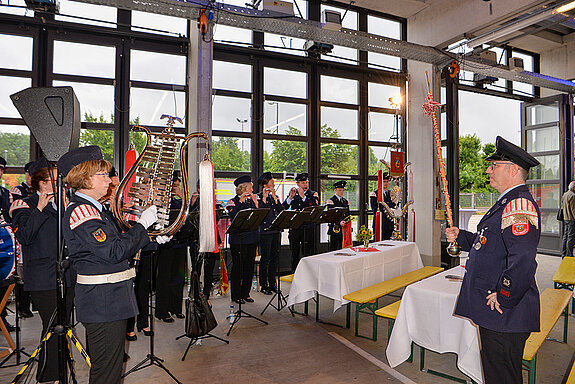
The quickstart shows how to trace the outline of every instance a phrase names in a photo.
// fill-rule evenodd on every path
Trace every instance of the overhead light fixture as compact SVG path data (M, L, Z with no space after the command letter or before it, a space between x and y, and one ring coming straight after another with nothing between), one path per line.
M537 23L550 17L555 14L564 13L575 8L575 1L570 2L556 8L548 9L534 15L497 28L494 30L469 40L466 45L471 49L501 38L509 35L522 29Z

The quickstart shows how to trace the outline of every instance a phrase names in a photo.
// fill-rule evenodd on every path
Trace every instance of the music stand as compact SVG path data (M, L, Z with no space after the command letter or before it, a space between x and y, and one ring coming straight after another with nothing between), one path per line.
M228 234L235 234L254 231L259 227L267 215L270 209L268 208L251 208L249 209L239 211L231 223L226 232ZM243 317L249 317L268 325L267 322L248 313L242 310L241 300L239 300L239 305L238 309L235 313L234 320L230 326L226 336L229 336L235 324ZM241 275L242 267L242 258L240 254L240 265L236 266L239 268ZM232 268L236 268L235 264Z
M317 224L321 214L325 208L325 204L320 206L311 206L303 208L301 211L303 218L302 225L311 224ZM316 254L316 248L315 246L316 242L315 235L312 241L312 254ZM304 233L311 228L304 227ZM305 244L305 239L308 237L304 235L304 244ZM301 257L309 256L311 255L304 255ZM304 251L306 246L304 245ZM304 214L307 213L307 216Z
M329 224L333 224L340 223L345 217L349 216L349 209L346 207L336 207L332 208L329 208L321 213L321 214L317 221L320 224L325 223ZM331 249L331 239L330 241L330 251Z
M265 231L276 230L292 229L299 228L301 225L305 217L309 215L306 211L303 215L301 211L284 210L279 213L269 227L265 229ZM280 264L278 260L276 273L278 277L277 282L277 289L276 291L262 311L261 314L262 316L270 305L278 311L287 306L287 300L281 291L279 275L280 277ZM293 317L295 317L294 313L291 307L287 307ZM273 304L273 300L277 297L277 306Z

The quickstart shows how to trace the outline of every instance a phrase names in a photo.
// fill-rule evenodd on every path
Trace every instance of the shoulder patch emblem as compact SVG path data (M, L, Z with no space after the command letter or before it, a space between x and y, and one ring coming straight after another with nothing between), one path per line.
M529 223L527 222L517 222L519 223L512 224L512 232L515 236L519 236L527 234L529 231Z
M30 208L28 204L24 201L21 199L17 199L19 200L16 200L11 204L9 212L9 215L12 216L13 211L18 209L25 208Z
M98 228L96 231L92 232L93 237L99 242L103 242L105 241L107 237L103 229L102 228Z
M518 228L514 228L514 235L516 230L520 232L525 231L525 232L519 234L524 234L528 232L529 228L528 224L530 223L538 229L538 213L533 203L529 200L525 198L518 198L509 202L506 206L502 214L501 229L503 230L506 228L515 224L526 224L527 229L522 226L518 226Z
M96 208L87 204L83 204L76 207L71 213L69 225L72 230L84 223L88 221L93 219L102 220L100 215Z

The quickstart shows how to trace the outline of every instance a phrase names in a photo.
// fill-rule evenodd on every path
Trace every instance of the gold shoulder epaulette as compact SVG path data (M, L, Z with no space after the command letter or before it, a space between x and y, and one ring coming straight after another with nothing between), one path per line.
M522 222L526 223L529 222L537 228L538 228L538 214L532 202L525 198L518 198L509 202L504 209L502 216L501 228L502 230L516 223Z

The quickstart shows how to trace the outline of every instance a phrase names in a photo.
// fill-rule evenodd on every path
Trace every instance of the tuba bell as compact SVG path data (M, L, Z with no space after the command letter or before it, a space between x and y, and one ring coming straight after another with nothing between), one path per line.
M132 131L143 131L148 138L144 149L135 162L123 178L114 196L112 207L112 212L121 225L127 228L131 228L144 210L152 205L157 205L158 221L147 229L149 237L162 235L170 236L176 233L184 223L188 213L190 197L189 197L187 164L185 151L191 138L200 137L209 140L208 134L201 132L195 132L185 136L177 135L172 128L175 120L182 120L178 118L162 114L162 118L168 118L168 126L160 133L152 133L148 128L137 125L133 127ZM182 178L182 206L175 220L170 224L170 206L172 190L172 178L176 165L178 153ZM125 194L125 188L130 185L129 190ZM124 196L124 202L120 201ZM135 176L135 181L131 179Z

